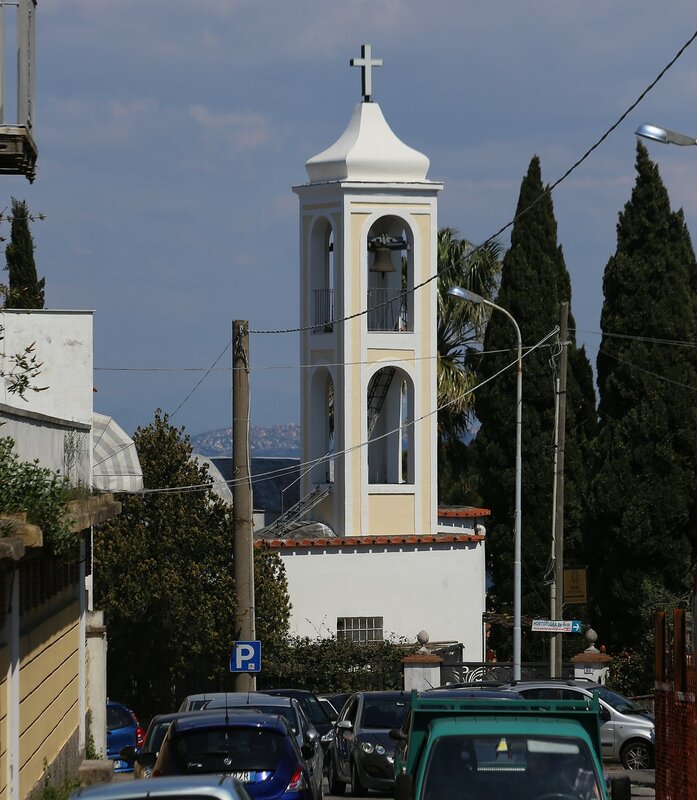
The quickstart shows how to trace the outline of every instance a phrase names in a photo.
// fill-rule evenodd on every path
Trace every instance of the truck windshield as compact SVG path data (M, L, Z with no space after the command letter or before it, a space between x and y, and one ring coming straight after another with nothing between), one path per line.
M559 800L601 800L603 795L591 755L585 743L581 740L518 736L485 736L479 737L452 735L435 739L425 770L420 800L450 800L455 797L465 800L539 800L544 797Z

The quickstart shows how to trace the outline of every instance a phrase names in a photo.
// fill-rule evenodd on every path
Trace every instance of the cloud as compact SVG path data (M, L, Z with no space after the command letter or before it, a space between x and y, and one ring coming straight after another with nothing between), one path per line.
M272 142L272 130L268 119L263 115L252 111L232 112L216 112L202 105L194 105L189 110L190 117L206 130L231 145L235 152L261 149L266 147Z

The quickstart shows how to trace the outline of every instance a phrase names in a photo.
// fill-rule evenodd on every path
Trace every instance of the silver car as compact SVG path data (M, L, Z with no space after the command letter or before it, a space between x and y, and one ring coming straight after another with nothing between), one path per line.
M235 779L230 777L219 777L212 775L197 776L163 777L156 781L145 779L95 785L79 789L70 795L70 800L146 800L146 798L168 800L251 800L246 788Z
M513 689L527 699L563 700L598 697L600 708L600 730L603 759L607 760L620 761L623 767L629 770L654 768L655 726L653 715L630 699L604 686L586 680L549 680L545 681L520 681L500 687Z

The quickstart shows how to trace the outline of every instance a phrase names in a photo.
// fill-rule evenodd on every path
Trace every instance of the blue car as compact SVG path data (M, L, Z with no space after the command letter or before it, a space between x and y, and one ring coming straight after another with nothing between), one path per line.
M134 763L121 758L120 751L127 746L133 746L138 748L143 744L144 732L134 712L123 704L113 701L107 701L107 758L113 760L115 772L129 772L134 770Z
M308 745L299 748L295 738L283 716L250 711L229 710L220 712L210 711L176 719L170 725L152 770L152 776L155 780L161 776L203 774L232 776L243 784L253 800L315 800L306 759L312 755Z

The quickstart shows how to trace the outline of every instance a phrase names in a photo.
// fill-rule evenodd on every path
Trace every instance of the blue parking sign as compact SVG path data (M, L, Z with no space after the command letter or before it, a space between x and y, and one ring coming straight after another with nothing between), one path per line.
M236 673L243 672L261 672L261 641L238 641L233 643L230 661L230 672Z

